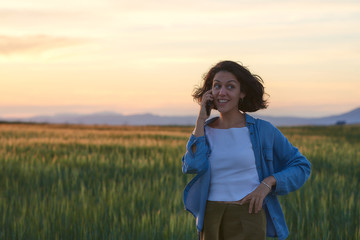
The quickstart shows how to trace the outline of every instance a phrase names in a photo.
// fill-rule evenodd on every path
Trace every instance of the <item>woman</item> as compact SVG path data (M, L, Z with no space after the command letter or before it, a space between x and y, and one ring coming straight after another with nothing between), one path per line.
M221 239L266 239L266 236L285 239L289 233L277 195L284 195L301 187L309 177L311 165L307 159L284 137L282 133L269 122L251 117L245 112L253 112L267 107L267 103L264 99L264 89L261 77L251 74L248 69L232 61L222 61L213 66L204 77L203 86L197 88L193 96L201 105L195 128L187 144L187 150L182 159L182 172L196 175L188 184L184 191L184 207L194 215L200 238L204 240ZM218 109L220 116L206 121L210 114L209 109Z

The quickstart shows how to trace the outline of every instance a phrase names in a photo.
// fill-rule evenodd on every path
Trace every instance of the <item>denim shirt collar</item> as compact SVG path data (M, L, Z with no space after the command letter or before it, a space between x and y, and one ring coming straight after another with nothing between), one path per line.
M251 116L246 113L245 114L246 125L249 126L249 124L255 124L255 119ZM220 117L214 117L210 119L208 119L205 123L205 125L207 125L217 120Z

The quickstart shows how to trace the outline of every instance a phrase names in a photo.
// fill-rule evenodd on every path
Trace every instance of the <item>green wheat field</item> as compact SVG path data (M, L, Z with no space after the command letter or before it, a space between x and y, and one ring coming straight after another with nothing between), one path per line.
M13 124L1 123L0 128L0 239L67 239L197 239L195 221L189 212L185 212L182 201L182 191L192 175L183 175L181 171L181 160L192 127L132 127L30 124ZM288 138L312 163L311 177L300 190L280 198L290 232L289 239L360 239L360 196L359 192L360 172L360 126L301 127L280 128Z

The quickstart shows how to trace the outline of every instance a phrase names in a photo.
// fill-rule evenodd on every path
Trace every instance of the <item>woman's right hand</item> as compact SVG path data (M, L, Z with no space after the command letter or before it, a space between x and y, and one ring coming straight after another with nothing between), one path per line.
M204 93L204 95L202 97L201 106L198 118L198 120L202 120L204 121L210 116L207 114L206 107L208 101L213 101L214 99L212 93L212 89L211 89Z

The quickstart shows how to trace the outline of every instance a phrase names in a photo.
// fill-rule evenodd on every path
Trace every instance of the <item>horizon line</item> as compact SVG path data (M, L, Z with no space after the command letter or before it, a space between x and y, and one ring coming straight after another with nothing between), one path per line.
M121 115L127 117L127 116L146 115L150 115L162 117L196 117L198 114L180 114L182 115L174 114L160 114L148 112L147 111L127 114L116 111L111 111L106 110L102 111L93 111L88 113L70 112L62 112L51 114L28 114L25 116L20 117L15 115L11 114L0 115L0 120L23 120L40 117L52 117L64 115L70 115L79 116L108 114L113 115ZM360 106L347 111L340 113L332 113L322 116L304 117L293 115L269 114L263 114L258 112L260 111L254 112L246 112L247 114L252 115L263 117L284 118L301 118L306 119L323 118L340 115L349 113L358 109L360 109ZM216 113L211 115L210 117L214 116L219 115L217 111Z

